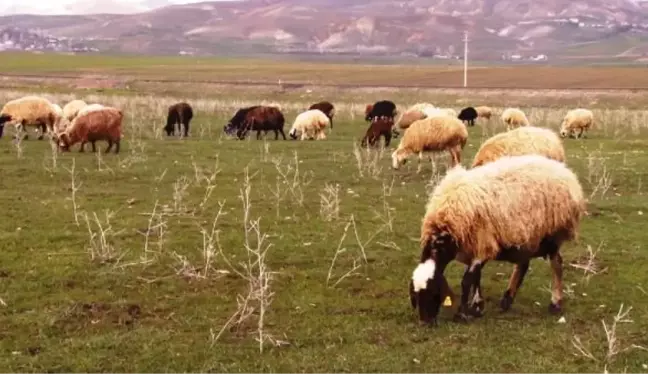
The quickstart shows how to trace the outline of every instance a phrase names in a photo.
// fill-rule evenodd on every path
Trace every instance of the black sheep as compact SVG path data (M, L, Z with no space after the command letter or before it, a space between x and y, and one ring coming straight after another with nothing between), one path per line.
M175 125L179 123L181 131L184 126L184 137L188 136L190 122L193 117L193 112L192 108L188 103L184 102L180 102L170 106L168 109L167 123L164 129L168 136L175 135Z
M475 125L475 120L478 116L478 114L475 108L473 107L466 107L459 112L458 119L468 123L471 127Z

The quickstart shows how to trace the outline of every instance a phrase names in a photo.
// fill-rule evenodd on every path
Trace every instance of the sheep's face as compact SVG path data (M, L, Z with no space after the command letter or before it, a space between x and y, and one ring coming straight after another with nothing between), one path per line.
M66 152L69 151L71 142L68 135L65 133L63 133L57 136L58 140L58 145L61 150Z
M421 261L413 272L409 290L410 294L410 301L413 308L418 308L419 314L419 319L422 324L435 325L438 314L444 297L449 295L451 292L444 277L443 272L448 263L454 258L454 253L451 238L449 234L446 233L436 236L432 241L428 243L424 251L424 256L428 258Z
M399 155L398 149L392 153L392 165L393 169L397 169L403 164L406 162L406 159Z
M568 130L566 125L564 121L561 125L560 134L561 137L564 138L569 135L569 130Z
M232 122L228 122L227 125L225 125L223 129L226 134L230 136L234 135L236 128L233 124Z

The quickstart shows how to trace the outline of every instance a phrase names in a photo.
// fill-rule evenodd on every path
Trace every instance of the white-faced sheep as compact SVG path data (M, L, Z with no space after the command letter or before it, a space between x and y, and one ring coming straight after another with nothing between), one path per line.
M115 153L119 153L122 133L121 129L123 117L123 112L118 109L110 107L104 107L104 108L91 111L75 118L67 129L58 135L59 145L63 151L69 151L70 147L81 141L80 152L84 152L84 147L87 142L92 143L92 151L96 152L95 142L99 140L104 140L108 142L108 146L104 153L108 153L115 143Z
M20 129L20 132L26 131L25 126L37 126L42 131L38 139L42 139L44 135L47 131L53 131L58 116L55 109L50 101L42 97L36 96L26 96L21 98L10 101L6 103L0 112L0 138L2 135L4 126L8 124L13 124L16 129ZM26 134L24 137L29 138Z
M477 112L478 118L483 118L489 120L490 120L491 117L493 113L493 109L487 106L477 106L479 107L474 107Z
M467 265L461 285L461 303L455 319L463 321L470 315L481 317L484 305L480 285L481 270L488 261L506 261L516 264L500 303L501 310L509 309L528 269L530 260L539 257L550 258L552 274L552 294L549 310L552 314L562 311L562 258L559 252L563 243L576 237L580 221L586 208L586 200L577 177L565 164L539 155L505 157L483 166L467 170L461 167L451 169L430 195L422 222L420 244L422 251L418 267L414 270L410 284L410 300L414 308L418 307L420 322L434 324L439 310L446 266L454 259Z
M561 137L572 136L579 138L585 136L585 132L593 125L594 119L593 111L582 108L577 108L569 111L565 116L561 125L560 134Z
M465 125L458 119L454 117L442 116L437 117L431 117L416 121L406 130L397 149L392 154L392 164L393 168L398 169L401 164L405 163L408 157L413 154L419 154L419 164L424 152L438 152L446 150L450 153L452 159L451 163L453 166L461 162L461 153L467 141L468 133Z
M519 127L524 126L529 126L529 122L524 112L517 108L507 108L502 114L501 119L506 125L508 130Z
M63 108L64 116L67 120L71 122L78 114L79 111L83 108L87 106L87 104L85 101L76 99L78 100L73 100L67 103Z
M294 139L300 138L300 140L312 139L321 140L326 139L325 128L330 125L330 119L320 110L315 109L311 110L308 110L299 114L296 118L289 133L290 137Z
M565 151L561 140L555 132L549 129L530 126L519 127L519 128L497 134L485 141L481 146L474 158L472 167L476 167L496 160L504 156L517 156L531 154L538 154L560 162L565 162Z

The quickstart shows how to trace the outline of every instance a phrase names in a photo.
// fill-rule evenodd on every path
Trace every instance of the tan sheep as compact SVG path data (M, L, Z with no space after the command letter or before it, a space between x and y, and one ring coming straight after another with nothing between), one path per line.
M73 100L66 104L63 108L64 116L67 120L71 122L78 114L79 111L86 106L88 106L86 102L82 100Z
M594 119L593 111L582 108L578 108L569 111L565 116L561 125L560 134L561 137L572 136L579 138L585 136L585 132L593 125Z
M500 304L504 311L509 309L528 269L531 258L549 257L553 274L550 313L559 313L562 308L562 258L559 252L563 243L575 238L586 207L586 200L577 176L563 163L538 155L503 157L480 167L467 170L459 166L449 171L430 195L422 222L420 244L422 251L418 267L413 272L410 287L411 304L419 309L419 318L426 323L434 323L438 314L444 278L444 269L454 258L467 266L462 282L461 304L455 318L465 320L469 314L480 317L484 305L480 286L481 270L487 261L508 261L516 265ZM474 295L469 301L468 296L472 291Z
M84 114L75 118L67 129L58 135L59 143L60 148L64 151L69 151L70 147L81 141L80 152L84 152L84 147L87 142L91 142L92 146L92 151L96 152L95 142L99 140L105 140L109 143L104 153L108 153L115 143L116 148L114 153L119 153L120 147L120 142L122 134L121 129L123 118L123 112L118 109L110 107L105 107Z
M502 114L501 119L506 125L508 130L519 127L524 126L529 126L529 122L524 112L518 108L507 108Z
M330 128L330 120L325 113L317 109L313 109L301 113L296 117L289 134L294 139L300 136L300 140L312 139L321 140L326 139L326 134L324 130L328 125Z
M2 135L4 126L8 124L13 124L17 130L21 132L26 131L26 126L35 126L41 129L41 133L37 139L42 139L44 135L47 131L52 131L57 120L57 116L56 111L51 102L43 97L35 96L26 96L21 98L10 101L6 103L0 112L0 138ZM28 139L27 134L23 138Z
M398 169L400 165L404 164L409 156L413 154L419 154L419 164L424 152L440 152L446 150L450 153L452 159L451 164L455 165L461 162L461 153L467 141L468 133L465 125L458 119L454 117L442 116L437 116L415 121L405 132L398 147L392 154L392 165L394 169Z
M444 114L451 117L457 117L458 115L457 111L451 108L439 108L440 111Z
M472 167L476 167L496 160L504 156L515 156L531 154L538 154L560 162L565 162L565 151L561 140L555 132L549 129L530 126L525 126L495 135L484 142L481 146L474 158Z
M69 125L69 121L64 117L64 113L63 110L60 105L56 104L52 104L53 109L56 114L56 117L54 125L54 129L53 134L57 134L63 131Z
M398 120L397 119L396 126L402 129L406 129L414 122L418 120L426 118L427 114L424 112L427 110L433 110L437 109L431 104L427 103L418 103L413 105L403 112Z
M77 112L76 116L80 116L86 113L104 108L105 108L105 106L100 104L95 104L90 104L83 107Z
M478 116L478 118L483 118L489 120L490 120L491 117L493 113L493 109L487 106L479 106L474 108L476 109Z

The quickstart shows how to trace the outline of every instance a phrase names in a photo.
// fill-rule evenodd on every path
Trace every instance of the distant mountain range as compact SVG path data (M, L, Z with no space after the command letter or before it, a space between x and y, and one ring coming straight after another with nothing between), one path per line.
M0 31L8 27L72 41L105 51L152 54L192 54L203 55L242 52L331 54L366 54L434 56L439 59L460 57L463 52L463 32L469 32L471 58L489 60L530 58L543 60L556 58L625 59L643 59L648 50L648 2L628 0L293 0L260 0L209 2L167 6L170 0L155 0L139 1L138 6L156 9L130 14L106 14L111 13L132 13L113 5L125 3L117 0L86 0L77 2L79 13L97 13L59 16L43 15L14 15L0 17Z

